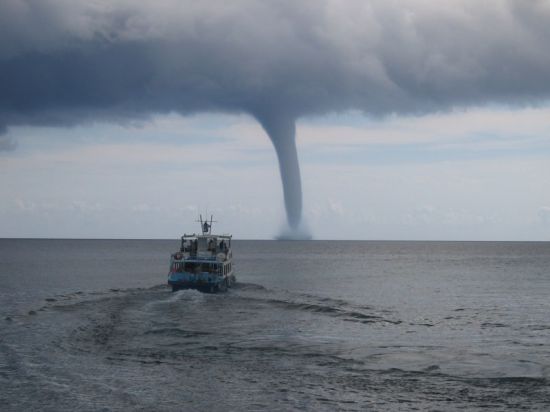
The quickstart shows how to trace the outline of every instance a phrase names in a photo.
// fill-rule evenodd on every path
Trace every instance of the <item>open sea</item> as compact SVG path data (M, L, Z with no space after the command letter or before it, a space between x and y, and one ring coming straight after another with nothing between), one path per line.
M238 285L223 294L205 294L195 291L171 292L166 283L169 255L179 247L179 240L30 240L0 239L0 411L103 411L132 410L239 411L266 410L357 411L550 410L550 243L478 242L264 241L233 241L234 261Z

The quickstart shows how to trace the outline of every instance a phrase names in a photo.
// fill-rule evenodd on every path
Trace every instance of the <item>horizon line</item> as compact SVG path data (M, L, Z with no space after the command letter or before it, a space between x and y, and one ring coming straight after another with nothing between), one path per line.
M291 239L269 238L237 238L233 237L232 240L243 241L271 241L282 242L286 241L295 242L324 242L328 241L347 242L438 242L471 243L481 242L502 243L548 243L550 240L512 240L508 239L504 240L482 239L475 240L455 239L355 239L357 238L349 239L319 238L311 239ZM109 240L132 241L178 241L181 237L173 238L144 238L138 237L134 238L130 237L0 237L0 240Z

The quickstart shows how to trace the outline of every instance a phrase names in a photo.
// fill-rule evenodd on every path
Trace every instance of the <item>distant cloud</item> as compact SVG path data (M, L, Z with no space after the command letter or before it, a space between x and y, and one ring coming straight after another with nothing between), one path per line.
M8 136L4 135L1 134L1 129L0 132L0 151L7 151L14 150L17 146L17 142L12 138Z
M550 206L542 206L544 207L540 207L538 211L538 216L540 221L545 224L550 224Z
M294 118L306 115L351 109L356 109L375 115L394 113L424 113L453 107L497 102L507 104L533 104L550 98L550 1L452 0L443 2L409 1L290 1L268 2L241 0L228 3L163 0L154 2L54 0L3 0L0 6L0 128L15 125L69 125L96 120L117 121L173 111L184 114L203 111L248 112L257 116L267 112ZM0 140L0 150L14 147L8 140Z

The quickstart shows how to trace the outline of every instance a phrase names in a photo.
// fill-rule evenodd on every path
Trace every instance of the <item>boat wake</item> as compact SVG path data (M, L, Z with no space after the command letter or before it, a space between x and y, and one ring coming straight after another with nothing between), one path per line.
M536 409L546 402L550 394L547 377L474 376L452 372L452 360L445 346L420 346L407 333L434 330L425 326L408 324L390 309L356 304L340 299L268 289L260 285L239 283L226 294L204 294L190 289L172 293L165 285L136 289L116 289L95 293L74 293L50 297L31 314L16 316L3 324L0 345L0 382L3 386L0 402L13 410L32 409L151 409L178 410L182 408L215 410L240 409L248 407L273 409L362 410L368 406L381 409L402 407L419 408L426 404L444 409L452 402L453 407L481 407L485 405L512 410L519 406ZM500 397L503 392L513 391L513 396Z

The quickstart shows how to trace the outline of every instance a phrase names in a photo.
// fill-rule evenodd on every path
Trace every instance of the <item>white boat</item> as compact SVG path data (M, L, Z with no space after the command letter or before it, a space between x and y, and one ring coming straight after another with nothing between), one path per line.
M220 291L225 291L236 282L232 262L231 235L216 235L211 232L213 220L212 215L210 221L202 220L202 214L199 221L201 226L202 234L184 234L181 238L180 250L171 255L170 264L170 271L168 275L168 283L174 292L181 289L195 289L212 293Z

